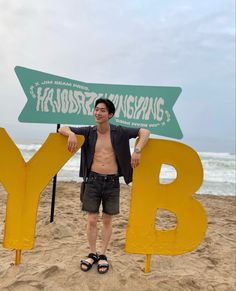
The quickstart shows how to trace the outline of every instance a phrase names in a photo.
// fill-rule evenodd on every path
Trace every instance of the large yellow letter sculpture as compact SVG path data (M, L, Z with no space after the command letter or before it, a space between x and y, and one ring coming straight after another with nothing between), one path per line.
M197 154L194 150L187 146L178 142L164 140L150 139L147 145L142 152L141 163L134 171L130 214L126 238L126 251L131 253L148 254L176 255L191 251L203 240L207 226L207 216L202 206L192 195L198 190L202 183L203 177L203 171L201 162ZM155 224L156 214L159 209L165 209L175 213L177 220L177 226L175 229L165 230L156 229ZM159 180L159 176L162 164L172 165L176 169L177 177L171 184L161 184Z
M19 150L3 128L0 128L0 181L8 193L7 202L6 216L4 240L3 246L6 248L19 249L32 249L34 245L35 227L36 223L37 209L40 193L46 186L50 180L71 157L72 155L66 148L67 139L59 134L55 133L50 135L42 146L34 156L26 163L23 158ZM84 137L77 136L79 147L84 143Z

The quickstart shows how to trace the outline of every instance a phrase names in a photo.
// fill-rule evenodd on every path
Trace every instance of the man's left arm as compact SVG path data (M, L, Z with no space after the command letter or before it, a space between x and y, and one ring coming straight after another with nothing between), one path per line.
M138 142L135 147L131 157L131 165L133 168L138 167L141 156L141 152L144 147L148 141L150 135L150 131L146 129L142 128L140 128L138 135L139 139Z

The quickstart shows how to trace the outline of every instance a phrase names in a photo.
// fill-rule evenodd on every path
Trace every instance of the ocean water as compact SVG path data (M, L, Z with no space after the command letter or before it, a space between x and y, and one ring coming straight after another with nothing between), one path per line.
M200 157L203 166L204 172L204 180L201 188L196 192L200 194L225 195L235 195L236 181L236 166L235 155L228 153L206 152L199 152L198 154ZM56 179L63 181L80 181L82 180L79 176L80 154L80 150L69 160L59 172ZM21 152L25 160L28 161L40 147L42 144L19 144L17 145ZM174 168L167 165L163 165L161 169L160 178L162 183L168 183L176 178L176 172ZM122 178L121 177L121 182L124 182Z

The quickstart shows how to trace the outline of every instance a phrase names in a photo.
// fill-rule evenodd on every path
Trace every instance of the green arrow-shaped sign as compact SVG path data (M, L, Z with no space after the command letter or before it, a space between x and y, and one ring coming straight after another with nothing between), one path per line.
M148 128L154 134L175 138L179 139L183 137L182 133L172 109L177 99L181 92L181 88L177 87L145 86L122 85L100 84L86 83L45 73L27 68L16 66L15 71L26 95L28 100L19 117L20 122L45 123L87 125L94 124L93 110L96 99L101 98L108 98L113 102L116 108L115 116L111 119L111 123L131 127L139 127Z

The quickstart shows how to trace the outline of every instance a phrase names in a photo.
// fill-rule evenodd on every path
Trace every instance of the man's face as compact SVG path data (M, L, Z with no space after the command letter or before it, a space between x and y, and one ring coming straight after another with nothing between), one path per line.
M96 122L97 123L103 123L108 121L113 115L114 114L109 113L105 103L100 103L95 107L94 112L94 114Z

